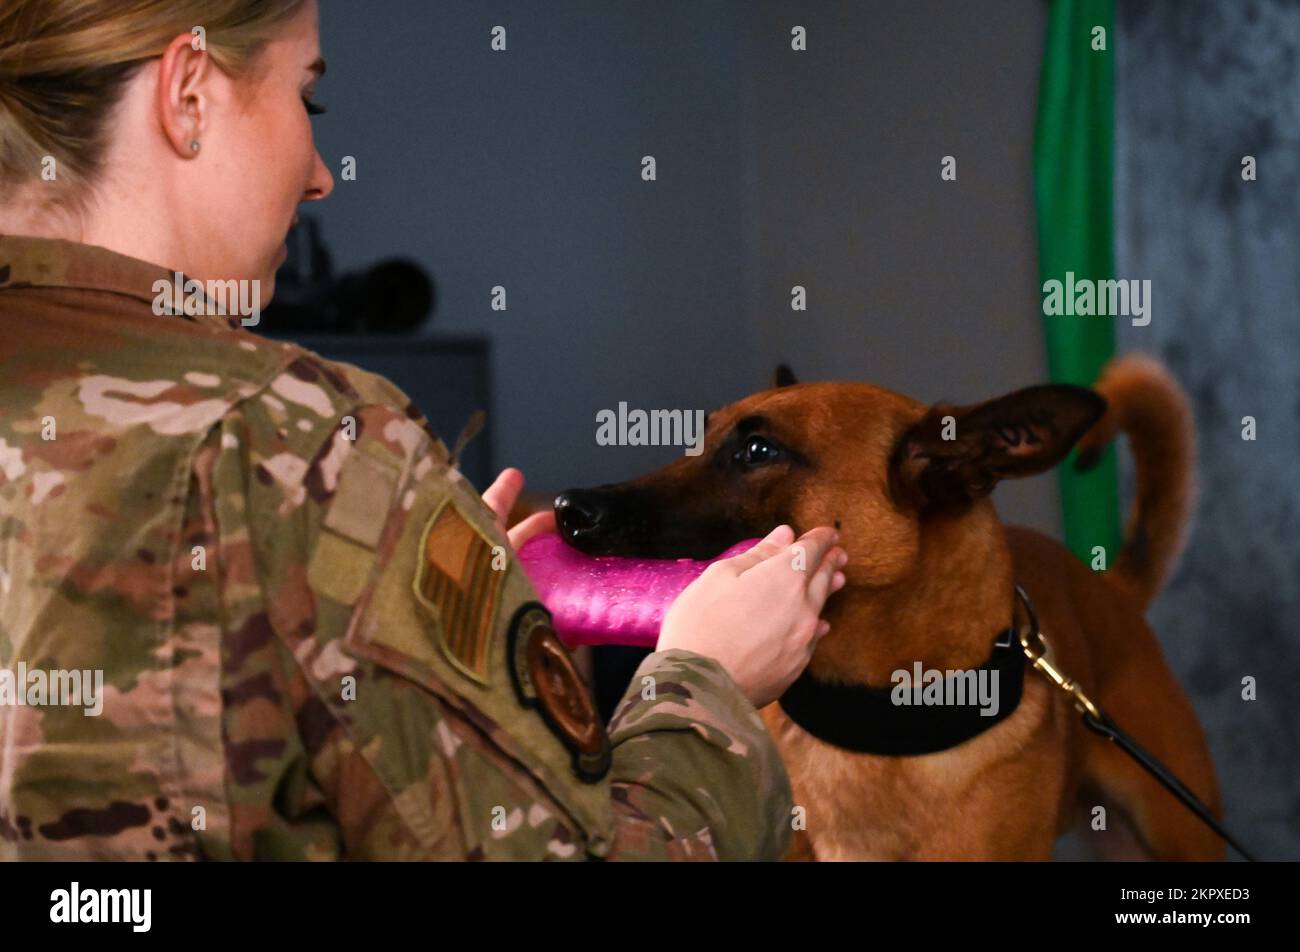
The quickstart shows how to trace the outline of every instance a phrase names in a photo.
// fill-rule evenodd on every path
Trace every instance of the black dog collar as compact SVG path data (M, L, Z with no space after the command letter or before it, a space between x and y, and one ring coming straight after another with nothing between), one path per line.
M997 671L998 707L995 714L984 715L979 704L895 704L895 695L901 688L834 684L818 680L806 670L778 701L785 712L801 728L824 742L855 752L891 756L921 755L950 749L986 731L1014 713L1022 697L1026 659L1018 638L1018 628L1014 624L998 636L989 659L975 671L977 680Z

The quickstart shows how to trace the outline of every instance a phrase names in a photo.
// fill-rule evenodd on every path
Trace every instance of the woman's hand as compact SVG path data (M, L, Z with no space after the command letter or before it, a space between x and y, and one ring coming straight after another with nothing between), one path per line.
M848 555L835 545L839 534L828 526L811 530L795 542L792 528L781 525L755 547L733 558L714 563L679 596L666 614L657 646L658 650L685 649L717 660L756 708L777 700L805 668L819 639L829 630L829 624L819 618L826 599L846 583L841 569Z
M512 528L507 529L509 516L525 484L524 476L520 470L512 467L502 471L494 482L482 495L482 499L495 514L498 527L508 537L511 547L516 551L533 536L546 532L554 532L556 528L553 509L529 515Z

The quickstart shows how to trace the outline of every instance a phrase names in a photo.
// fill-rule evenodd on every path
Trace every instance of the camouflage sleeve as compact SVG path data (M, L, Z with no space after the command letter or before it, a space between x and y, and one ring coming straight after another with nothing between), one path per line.
M792 793L789 780L775 745L758 714L717 661L685 651L672 650L651 654L640 666L609 726L615 761L611 773L615 836L609 859L678 858L719 858L725 860L775 860L784 855L791 836Z
M211 811L204 853L237 858L516 859L779 857L789 833L789 782L755 712L716 663L683 651L657 654L646 662L614 724L613 751L603 748L609 772L585 777L563 725L522 700L515 640L523 620L546 617L485 504L449 463L445 449L394 396L313 377L331 368L305 365L223 418L200 452L195 471L215 548L221 624L221 734L227 801Z
M569 754L537 712L521 707L506 659L505 638L532 591L511 558L497 571L494 550L509 551L484 502L448 463L445 448L395 402L368 403L387 394L349 392L343 384L308 386L306 366L262 398L248 400L222 420L195 464L212 514L220 589L222 732L226 781L226 812L211 811L206 855L282 859L581 859L608 849L609 782L583 783L574 776Z
M220 737L224 795L205 806L206 824L200 835L203 855L219 859L326 860L353 858L423 859L464 857L442 764L430 751L442 717L435 701L407 705L424 723L392 721L393 745L410 743L410 774L426 780L418 800L390 788L375 766L375 750L367 751L365 729L385 700L399 711L405 698L400 684L385 686L382 671L347 656L337 635L339 623L328 603L317 603L308 583L307 556L319 535L337 471L326 452L308 456L278 420L284 401L264 405L246 404L225 416L200 449L194 464L197 515L188 520L187 535L211 561L197 576L214 580L217 592L211 614L219 619ZM354 695L364 701L357 709L347 702Z

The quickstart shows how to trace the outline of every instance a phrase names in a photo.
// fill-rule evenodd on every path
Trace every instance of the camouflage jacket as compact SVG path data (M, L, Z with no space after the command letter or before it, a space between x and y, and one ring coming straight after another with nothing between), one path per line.
M595 717L592 702L488 510L403 394L381 378L249 332L237 318L157 306L166 270L92 246L0 235L0 859L776 858L790 840L789 780L756 712L717 663L685 651L656 652L643 663L607 730Z

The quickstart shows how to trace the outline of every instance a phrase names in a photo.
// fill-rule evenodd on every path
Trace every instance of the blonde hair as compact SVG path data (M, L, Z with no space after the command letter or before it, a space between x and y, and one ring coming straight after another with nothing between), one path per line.
M127 82L146 61L161 55L176 36L203 27L206 52L223 72L236 77L249 71L262 48L307 0L1 0L0 5L0 188L0 201L10 198L14 189L39 176L46 155L56 159L58 190L63 197L94 182L107 146L107 120L123 94Z

